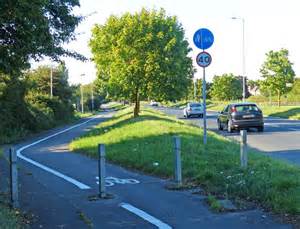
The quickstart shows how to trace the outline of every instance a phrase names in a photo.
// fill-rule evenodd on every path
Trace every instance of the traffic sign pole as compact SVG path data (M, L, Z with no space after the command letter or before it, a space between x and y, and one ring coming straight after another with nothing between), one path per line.
M207 143L207 126L206 109L206 82L205 71L205 67L203 67L203 76L202 89L203 105L203 144L206 145Z
M207 143L207 126L206 105L206 83L205 68L210 65L212 59L210 54L204 51L206 49L207 49L212 46L212 45L214 41L214 37L211 31L205 28L201 28L195 32L193 39L194 43L198 48L203 50L203 51L198 54L196 58L196 61L199 66L203 68L203 78L202 87L203 107L203 144L206 145Z

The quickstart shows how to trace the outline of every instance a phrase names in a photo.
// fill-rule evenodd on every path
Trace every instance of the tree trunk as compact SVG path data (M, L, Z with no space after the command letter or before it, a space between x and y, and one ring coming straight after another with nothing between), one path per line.
M139 116L140 108L139 94L138 89L136 89L135 100L134 115L134 117L138 117Z
M281 95L280 91L277 91L278 95L278 107L282 106L281 105Z

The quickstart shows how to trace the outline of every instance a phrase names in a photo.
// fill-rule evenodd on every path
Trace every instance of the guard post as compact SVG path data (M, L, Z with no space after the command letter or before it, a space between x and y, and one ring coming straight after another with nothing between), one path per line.
M98 147L98 155L99 153L98 162L99 180L99 198L105 198L106 196L105 178L106 177L105 164L105 145L103 144L99 144Z
M19 203L18 184L18 176L17 159L17 155L15 150L13 147L9 149L10 167L10 185L11 199L11 203L13 208L19 208Z
M182 176L181 159L181 146L180 137L178 136L174 136L174 141L175 163L175 181L178 185L182 185Z
M247 168L248 157L247 154L247 130L240 130L240 159L241 167L243 168Z

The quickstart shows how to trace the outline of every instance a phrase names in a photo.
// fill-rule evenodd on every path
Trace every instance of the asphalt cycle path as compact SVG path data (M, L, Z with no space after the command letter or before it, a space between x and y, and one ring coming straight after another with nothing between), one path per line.
M107 199L97 199L98 189L98 164L96 160L69 151L68 146L71 140L85 133L99 123L108 119L114 114L109 112L86 120L77 125L52 130L36 138L17 145L20 171L20 201L21 209L34 214L32 228L140 228L160 228L165 229L176 228L291 228L291 226L275 222L271 216L259 209L255 209L246 211L217 214L211 212L205 203L205 196L194 194L195 190L179 191L172 191L165 188L170 181L127 170L118 166L107 163L106 172L106 188L111 197Z
M267 153L265 154L275 158L282 159L295 164L300 165L300 143L299 139L300 133L300 120L292 120L273 117L264 117L265 127L264 132L259 132L255 129L250 129L248 132L248 142L249 146L258 150ZM217 127L217 120L218 112L208 111L207 114L207 128L229 138L239 141L240 138L238 130L232 133L229 133L225 130L220 132ZM183 117L183 113L182 109L162 107L158 107L154 109L156 109L183 120L193 123L193 124L201 127L203 126L203 122L202 118L192 118L186 119Z

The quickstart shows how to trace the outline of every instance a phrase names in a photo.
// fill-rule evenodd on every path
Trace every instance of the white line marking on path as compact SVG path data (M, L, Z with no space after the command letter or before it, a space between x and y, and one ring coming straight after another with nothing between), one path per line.
M125 209L142 218L147 221L156 226L160 229L172 229L172 227L168 225L156 218L141 210L127 203L121 203L120 206Z
M44 170L69 182L81 189L90 189L91 187L80 182L55 170L50 168L35 161L23 155L22 154L21 152L26 149L30 147L38 144L56 136L61 134L78 127L83 125L97 118L98 116L73 126L46 137L32 143L24 146L17 150L17 156L22 159L34 165L39 168Z

